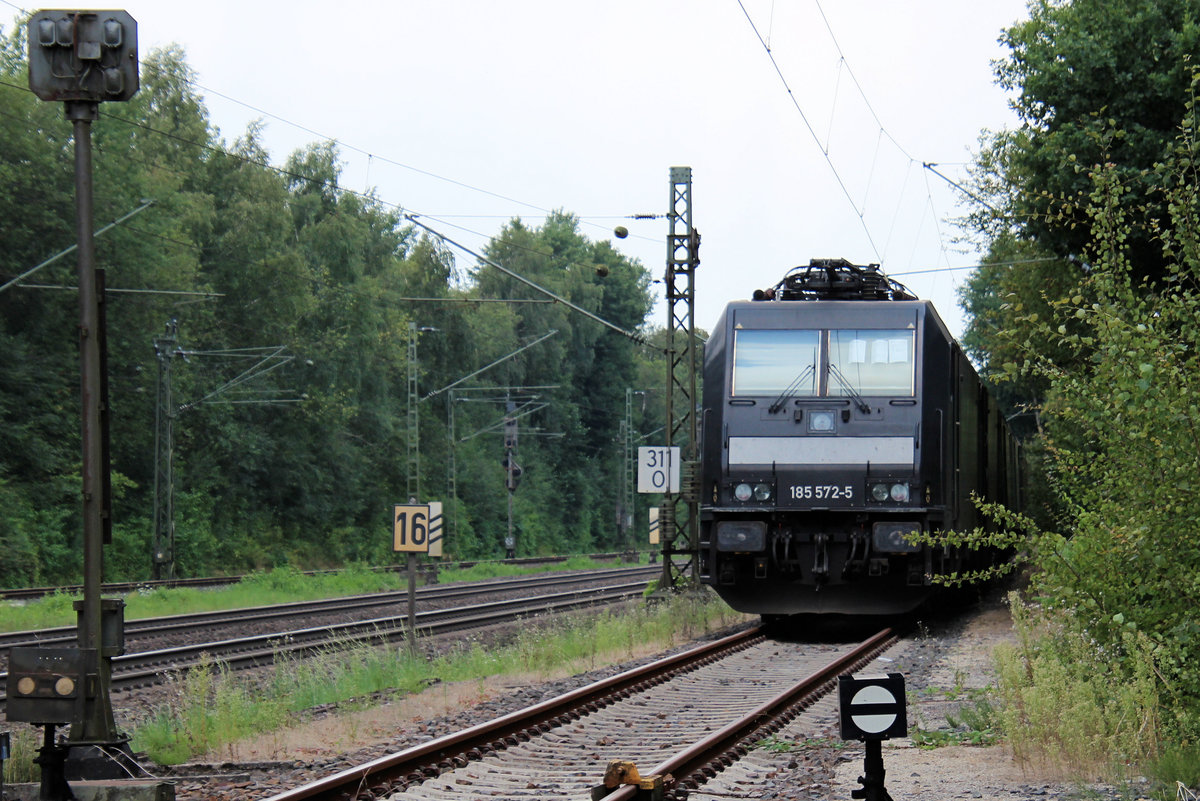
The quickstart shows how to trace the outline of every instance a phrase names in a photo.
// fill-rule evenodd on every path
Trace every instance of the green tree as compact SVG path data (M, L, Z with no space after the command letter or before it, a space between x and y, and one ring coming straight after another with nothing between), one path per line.
M506 299L549 300L484 264L463 276L444 242L416 235L395 210L373 196L343 190L338 148L328 141L301 148L275 169L257 124L229 143L213 129L183 52L174 47L145 55L141 90L131 102L107 108L94 127L97 224L116 219L152 199L151 205L98 240L98 256L111 288L151 290L107 298L116 518L108 578L149 575L157 366L151 340L176 318L183 352L171 360L175 423L176 551L179 573L196 574L289 564L309 566L392 559L386 530L390 507L406 490L405 450L413 434L407 422L407 351L410 322L439 329L421 338L418 385L422 398L556 328L558 335L472 379L487 401L456 404L458 487L455 497L442 498L459 524L447 551L465 557L501 554L507 507L499 437L491 431L503 412L503 387L543 385L538 413L522 420L521 459L527 474L515 498L522 553L577 550L615 543L614 506L625 388L639 383L648 358L634 343L559 303L501 303ZM0 573L3 584L78 580L78 378L72 293L14 287L0 294L0 500L0 543L9 555ZM71 133L59 104L41 103L25 89L23 34L18 30L0 42L0 227L6 233L0 275L4 282L74 241ZM577 218L558 211L534 228L515 219L492 240L487 253L573 303L628 330L638 330L651 303L646 272L610 247L581 235ZM419 402L422 495L441 495L450 451L446 394ZM217 391L249 365L226 356L262 346L284 346L292 361L237 392ZM73 281L73 258L43 268L38 280L68 287ZM289 406L246 405L252 389L260 400L289 394Z
M1154 222L1166 218L1159 177L1152 168L1169 154L1189 97L1189 61L1200 45L1200 0L1033 0L1029 18L1006 30L1000 38L1010 53L995 64L998 83L1016 94L1013 104L1022 121L1019 130L985 133L972 172L971 188L977 202L965 221L988 251L986 266L968 278L960 298L970 317L964 339L974 358L985 366L985 379L1014 359L1002 331L1017 331L1027 336L1046 315L1052 303L1086 288L1087 263L1089 174L1097 164L1121 176L1128 221L1126 236L1134 276L1156 279L1164 274L1165 263ZM1023 414L1017 424L1031 431L1033 419L1024 413L1044 397L1045 380L1025 373L1019 381L997 389L1010 414ZM1069 352L1049 353L1059 363Z
M1200 426L1200 187L1195 119L1190 106L1179 138L1154 175L1162 191L1158 198L1168 215L1153 226L1164 255L1161 277L1153 284L1134 269L1127 178L1113 166L1093 171L1085 211L1092 240L1085 252L1091 268L1075 292L1053 302L1050 314L1031 324L1031 334L1010 343L1025 359L1006 365L1006 374L1035 373L1047 388L1043 412L1048 485L1057 497L1060 515L1051 529L1009 515L1003 518L1030 536L1028 554L1036 567L1033 591L1050 632L1083 646L1061 651L1048 642L1036 644L1037 660L1060 659L1060 676L1089 677L1116 688L1152 676L1157 706L1140 719L1114 723L1130 745L1127 759L1151 758L1155 748L1146 749L1146 726L1154 727L1152 742L1194 742L1200 730L1200 672L1194 658L1200 639L1194 611L1200 600L1200 546L1194 534L1200 522L1200 455L1196 447ZM1071 683L1032 687L1021 677L1011 689L1016 704L1033 703L1034 694L1072 693L1083 685ZM1044 355L1044 342L1073 357L1059 362ZM1080 733L1059 731L1047 736L1078 740Z
M1200 2L1193 0L1037 0L1030 5L1030 18L1008 29L1000 39L1012 53L996 64L1000 85L1017 93L1013 104L1023 124L1023 136L1003 138L1006 172L1018 177L1014 207L1023 234L1039 243L1040 248L1061 258L1079 254L1088 241L1084 204L1089 191L1088 166L1105 163L1125 178L1123 204L1138 210L1129 216L1129 253L1137 276L1156 276L1164 260L1148 223L1166 217L1157 195L1153 166L1164 159L1171 147L1189 96L1189 61L1200 49Z

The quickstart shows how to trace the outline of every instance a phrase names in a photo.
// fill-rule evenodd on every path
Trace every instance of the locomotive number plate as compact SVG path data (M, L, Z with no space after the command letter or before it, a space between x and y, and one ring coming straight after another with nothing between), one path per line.
M852 485L794 485L790 487L790 499L803 501L814 500L831 500L850 501L854 500L854 489Z

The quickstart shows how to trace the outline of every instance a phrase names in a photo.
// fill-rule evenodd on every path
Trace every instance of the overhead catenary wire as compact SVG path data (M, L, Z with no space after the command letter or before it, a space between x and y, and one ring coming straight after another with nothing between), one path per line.
M504 271L504 267L460 243L451 239L422 222L416 221L418 216L430 217L408 211L401 205L381 199L370 193L360 192L340 186L336 183L309 176L271 164L267 161L242 155L208 143L196 142L133 120L106 113L108 118L161 135L182 143L202 148L210 152L238 160L274 172L283 177L350 195L394 209L406 220L417 225L437 238L453 245L463 251ZM556 301L571 307L643 345L647 344L638 334L629 332L582 309L514 273L509 274L551 297ZM442 224L480 236L486 235L444 220L437 220ZM516 245L525 251L530 249Z
M355 191L323 180L291 171L262 160L255 159L208 143L194 141L134 120L130 120L107 112L102 117L145 130L151 133L171 139L180 143L198 147L212 153L225 156L275 173L283 177L315 185L331 188L340 193L352 194L361 198L401 212L405 219L415 223L414 216L420 216L435 220L447 226L482 237L487 236L481 232L458 225L445 218L458 216L467 217L476 217L480 215L431 215L425 214L417 215L404 212L403 206L382 199L368 192ZM198 249L198 245L177 240L128 225L128 229L183 247ZM429 226L421 223L420 227L430 232L433 236L444 240L467 253L478 256L476 252L436 231ZM974 269L974 265L969 266L948 267L897 273L891 273L897 275L910 275ZM966 189L935 169L938 163L922 163L923 167L965 193L970 194ZM664 216L657 214L632 214L628 215L612 215L613 218L652 219ZM640 336L605 323L619 332L644 345L648 344ZM26 87L0 80L0 86L5 86L22 91L30 91ZM513 302L565 302L567 301L549 299L545 301L539 301L535 299L520 299ZM149 292L152 290L124 290L130 292ZM204 293L211 296L220 296L221 293ZM885 131L882 133L894 142L891 136ZM178 291L169 294L183 294ZM110 292L119 291L111 288ZM484 301L493 299L478 299ZM37 288L51 288L39 286ZM495 301L502 302L501 298ZM521 248L520 244L514 246ZM28 288L34 288L33 284Z
M377 203L401 213L405 210L403 205L384 200L369 192L359 192L322 179L312 177L272 164L268 161L254 158L234 152L210 143L194 141L170 132L158 129L148 124L126 118L106 111L103 117L162 136L183 144L200 148L210 153L223 156L270 171L284 178L323 188L331 189L338 193L352 195L369 202ZM437 216L425 214L423 216L433 219L447 226L482 237L488 237L484 233L441 219ZM197 247L192 244L182 242L155 234L149 234L184 247ZM0 85L28 92L27 88L1 80Z
M404 218L453 246L473 256L481 262L497 269L501 272L575 311L643 346L650 345L639 333L629 331L579 306L502 265L502 264L447 237L418 219L418 215L405 213Z
M1006 267L1037 263L1060 261L1060 259L1053 257L1038 258L1006 261L982 262L977 264L954 266L950 266L928 269L897 272L890 272L889 276L903 276L972 270L989 267Z
M161 131L143 123L109 114L112 119L195 146L273 171L283 176L365 198L395 208L401 212L402 218L419 227L441 240L455 247L545 295L553 301L559 303L644 346L650 345L640 334L625 329L597 315L558 295L461 243L451 239L422 221L417 219L419 215L404 211L402 207L378 199L371 195L357 192L320 179L316 179L293 171L277 167L265 161L236 154L210 144L191 141L165 131Z
M317 137L322 140L333 142L342 147L367 156L372 161L379 161L472 191L536 210L544 214L553 213L549 209L451 178L380 155L348 143L338 137L331 137L308 127L230 96L194 81L188 79L187 83L197 89L219 97L276 120Z
M510 202L516 203L541 212L546 212L545 207L480 187L467 181L461 181L396 160L388 158L354 145L336 137L326 137L320 132L282 116L244 102L194 80L186 81L199 91L226 99L295 128L329 140L348 150L364 154L373 161L384 162L471 190ZM869 111L872 118L879 126L879 132L872 161L872 174L874 174L874 165L880 158L880 147L884 138L895 146L899 152L912 159L911 155L883 124L878 113L867 96L850 62L837 39L830 20L820 3L815 0L815 4L839 58L839 76L843 70L858 92ZM857 202L847 194L847 198L858 216L876 255L881 256L879 249L865 217L871 188L869 184L864 191L861 202ZM436 221L439 225L463 231L475 236L485 238L489 235L474 228L455 224L451 218L458 217L476 217L481 215L461 215L455 214L437 215L425 213L420 215L425 221ZM966 187L936 169L938 162L914 161L928 172L932 172L953 188L996 211L994 207L984 201ZM301 175L266 162L254 162L265 168L294 179L301 179L310 183L324 183L316 179ZM403 209L399 205L382 200L368 191L355 192L343 186L338 186L333 182L334 188L339 192L348 192L397 209ZM239 158L251 161L240 154L232 153L223 148L215 148L200 142L189 142L193 145L208 148L210 152L219 152L233 158ZM187 142L185 138L144 125L142 127L155 134L169 136L180 142ZM944 270L951 272L964 268L947 268L942 268L910 272L904 274L936 273ZM156 237L183 246L188 244L147 231L138 230L143 234ZM103 116L128 124L138 124L113 115L106 109ZM770 55L771 52L770 30L767 31L767 40L763 43ZM794 104L798 105L798 101L784 79L784 83ZM834 167L826 146L823 150L832 169ZM741 6L753 28L755 26L744 6ZM886 251L892 238L889 230L888 241L882 245ZM24 11L22 7L6 1L6 4ZM19 87L14 84L8 83L12 87L27 91L27 87ZM774 20L774 4L772 4L772 28ZM797 108L803 119L804 115L803 109ZM937 234L940 238L944 234L939 230ZM940 253L945 254L946 250L943 246ZM513 247L522 247L517 243L513 243ZM134 230L134 226L128 226L129 230ZM845 187L839 176L839 183ZM781 69L776 65L777 73ZM433 235L442 237L441 233Z
M877 258L883 259L866 219L866 208L882 142L885 138L909 162L909 166L920 165L926 172L932 172L956 190L999 215L999 211L966 187L934 169L938 164L917 159L885 126L842 49L832 25L820 1L814 0L814 4L838 58L837 86L835 90L835 107L843 71L849 77L872 119L878 127L878 135L869 174L861 203L855 200L831 157L833 117L831 112L828 134L823 142L799 102L772 49L769 37L765 39L742 0L738 0L738 5L770 61L789 98L832 173L834 178L861 225L868 241ZM887 249L904 201L902 188L885 247ZM944 255L947 251L940 226L935 226L935 234L939 243L939 254ZM932 205L932 195L927 183L927 202ZM773 27L774 5L771 11Z
M916 161L886 128L871 104L869 98L855 74L843 52L831 25L819 1L814 0L815 4L833 44L838 53L839 59L839 66L844 66L859 93L859 94L883 136L887 137L900 152L911 161Z
M378 161L478 193L534 210L549 216L553 211L537 204L516 198L377 154L347 142L339 137L332 137L309 127L221 92L191 79L185 78L185 83L200 91L216 96L348 150L367 156L369 162ZM486 218L501 217L510 219L515 215L476 215L472 214L440 215L426 213L422 215L483 238L488 238L488 234L448 222L445 217ZM386 205L401 208L398 204L386 203L372 194L368 183L360 193L337 186L338 191L349 192L360 197L373 199ZM607 227L588 221L592 219L618 218L622 215L579 215L580 222L599 228ZM189 142L179 137L173 137L178 141L218 151L232 157L240 156L223 149L196 142ZM264 167L277 170L280 174L297 177L292 173L267 163L255 162ZM0 81L0 84L28 92L27 87ZM106 112L104 116L108 116L130 124L137 124ZM142 125L149 131L171 136L165 132ZM642 235L632 234L634 238L649 241L655 241Z
M868 227L863 213L859 208L840 173L834 164L829 152L822 144L820 137L805 113L773 53L742 1L737 1L753 31L763 48L788 96L813 140L821 152L839 187L857 216L867 239L876 257L881 258L880 252Z
M537 204L516 198L446 176L372 152L347 142L343 139L329 136L297 122L240 100L192 80L186 80L188 84L201 91L206 92L317 137L322 140L332 142L345 149L367 156L368 160L368 175L371 162L378 161L474 192L538 211L545 215L551 215L553 211ZM457 216L476 218L492 217L494 215L440 215L424 214L431 218ZM369 183L364 189L364 194L369 194ZM635 235L638 238L645 239L649 238ZM482 236L479 232L470 232ZM584 222L588 221L581 217Z

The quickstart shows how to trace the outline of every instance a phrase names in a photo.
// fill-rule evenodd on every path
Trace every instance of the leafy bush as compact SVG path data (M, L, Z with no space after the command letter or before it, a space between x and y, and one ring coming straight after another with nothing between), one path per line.
M1160 742L1178 742L1188 749L1200 738L1200 626L1194 614L1200 602L1200 338L1200 157L1192 102L1172 159L1135 179L1154 186L1171 218L1150 223L1167 259L1162 279L1152 283L1137 278L1127 254L1129 181L1105 164L1092 169L1092 189L1086 197L1059 198L1061 208L1086 208L1094 236L1084 283L1068 297L1050 299L1051 320L1032 312L1024 319L1033 333L1018 344L1026 360L1004 365L1008 376L1036 373L1049 386L1040 413L1046 459L1043 479L1057 501L1056 531L1043 530L1026 517L1011 516L1004 522L1034 566L1030 606L1013 605L1022 626L1022 648L1002 658L1006 724L1018 754L1050 760L1080 771L1103 763L1149 765L1159 758ZM1059 357L1053 362L1043 356L1047 342Z

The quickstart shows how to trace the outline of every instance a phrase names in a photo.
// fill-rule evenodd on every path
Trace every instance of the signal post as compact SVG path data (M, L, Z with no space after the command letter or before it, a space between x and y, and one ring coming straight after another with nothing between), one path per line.
M416 586L416 557L419 552L434 557L442 556L443 528L442 502L414 503L398 504L393 507L393 551L406 553L406 562L408 582L408 591L406 623L410 655L416 656L415 596Z
M101 598L103 546L111 541L111 517L103 270L97 269L94 249L91 127L102 101L128 101L139 89L136 21L121 10L40 10L28 22L29 88L43 101L62 101L74 133L81 404L84 599L78 603L78 649L30 649L22 656L29 671L16 676L10 665L8 719L46 725L46 742L42 757L43 777L42 798L71 797L61 770L67 749L56 745L53 734L56 725L71 724L67 746L94 746L115 757L128 753L127 740L116 730L110 699L111 657L123 653L123 601ZM97 770L86 778L102 778L104 770ZM94 772L90 764L83 763L80 772Z

